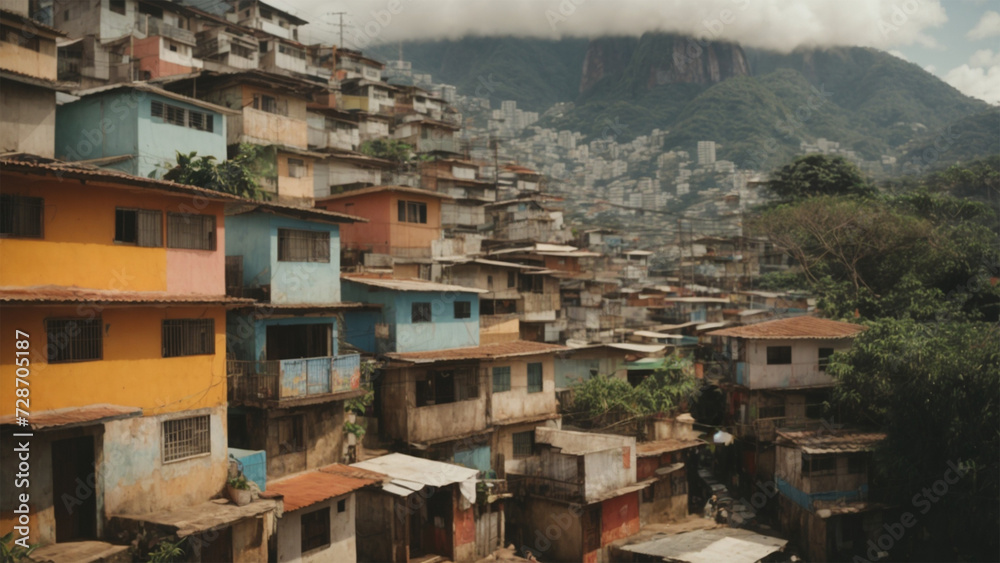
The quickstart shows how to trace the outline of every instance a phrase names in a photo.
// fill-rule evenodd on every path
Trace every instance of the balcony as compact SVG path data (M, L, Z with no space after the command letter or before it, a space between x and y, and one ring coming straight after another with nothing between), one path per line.
M779 417L780 418L763 418L752 420L748 424L738 423L736 427L737 437L753 438L760 442L773 442L779 429L812 430L820 428L824 421L819 419Z
M514 474L508 473L507 478L510 492L519 497L532 496L567 502L580 503L584 501L584 483L582 479L571 481L565 481L545 477Z
M145 37L162 36L178 42L192 46L196 46L196 38L194 33L188 30L166 23L161 19L145 14L136 14L136 31L142 33Z
M438 138L436 139L417 139L417 152L423 152L442 151L462 154L461 142L457 139L451 138Z
M228 399L231 404L277 405L284 403L308 401L313 399L317 402L334 399L334 395L360 390L360 354L352 354L340 356L262 361L227 360Z
M247 107L243 109L242 114L229 117L227 121L227 143L231 145L245 142L262 145L286 145L294 148L307 149L308 145L308 126L305 120L292 118L278 114Z

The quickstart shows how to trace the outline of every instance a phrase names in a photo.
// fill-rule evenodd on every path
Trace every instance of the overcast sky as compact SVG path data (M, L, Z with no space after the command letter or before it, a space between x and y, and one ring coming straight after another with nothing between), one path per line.
M994 103L1000 103L1000 0L548 0L267 0L312 22L299 37L307 42L338 42L337 12L345 12L345 43L349 48L410 39L458 38L467 35L516 35L540 37L622 35L634 35L657 30L735 41L743 45L787 51L799 47L854 45L877 47L920 65L967 94Z

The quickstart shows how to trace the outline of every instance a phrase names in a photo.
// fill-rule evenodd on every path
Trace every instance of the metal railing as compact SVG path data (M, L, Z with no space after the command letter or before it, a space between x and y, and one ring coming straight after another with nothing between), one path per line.
M228 394L229 402L256 401L274 401L350 391L360 389L360 354L338 356L265 361L227 360Z
M510 490L519 496L530 495L571 502L578 502L584 500L584 484L582 480L570 481L565 481L538 476L508 474L507 478Z

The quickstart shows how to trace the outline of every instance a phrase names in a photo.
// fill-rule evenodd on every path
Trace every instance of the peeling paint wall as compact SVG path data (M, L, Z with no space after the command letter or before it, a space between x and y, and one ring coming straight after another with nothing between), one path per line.
M557 403L555 395L554 364L554 354L532 356L525 356L502 359L482 363L481 367L486 369L488 374L488 387L490 391L492 423L501 424L516 422L532 417L539 417L557 413ZM531 363L542 363L542 390L538 392L528 393L527 365ZM502 392L493 391L493 370L497 367L510 367L510 390Z
M278 522L278 561L300 561L304 563L339 562L357 561L357 548L355 534L356 494L348 494L321 502L292 512L285 512ZM320 510L328 510L330 514L330 544L304 553L301 550L301 516ZM339 501L344 501L344 512L338 512Z

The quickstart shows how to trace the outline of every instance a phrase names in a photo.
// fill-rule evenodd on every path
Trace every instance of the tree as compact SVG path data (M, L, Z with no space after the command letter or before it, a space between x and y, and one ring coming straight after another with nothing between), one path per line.
M399 169L403 169L414 162L420 160L424 160L423 155L415 155L412 146L402 141L390 139L376 139L363 142L358 150L365 155L390 161L396 164Z
M885 430L887 437L875 453L874 486L884 489L886 501L913 513L924 533L908 533L912 540L910 557L918 555L920 560L995 560L999 545L996 532L1000 524L1000 493L997 476L1000 471L1000 329L992 323L947 320L939 323L923 323L910 319L885 318L867 323L869 328L855 339L850 351L833 355L829 369L836 381L831 404L848 420ZM970 471L949 486L947 494L938 489L933 503L914 497L943 477L950 467L960 463Z
M841 157L828 157L817 153L800 157L776 171L767 185L770 191L785 201L793 201L815 196L837 196L841 195L866 196L874 194L873 188L869 185L855 166Z
M248 144L241 144L235 157L219 163L213 156L204 156L198 157L196 152L185 154L177 152L176 165L164 174L164 179L253 199L263 199L264 195L260 189L258 179L266 174L265 153L269 148Z

